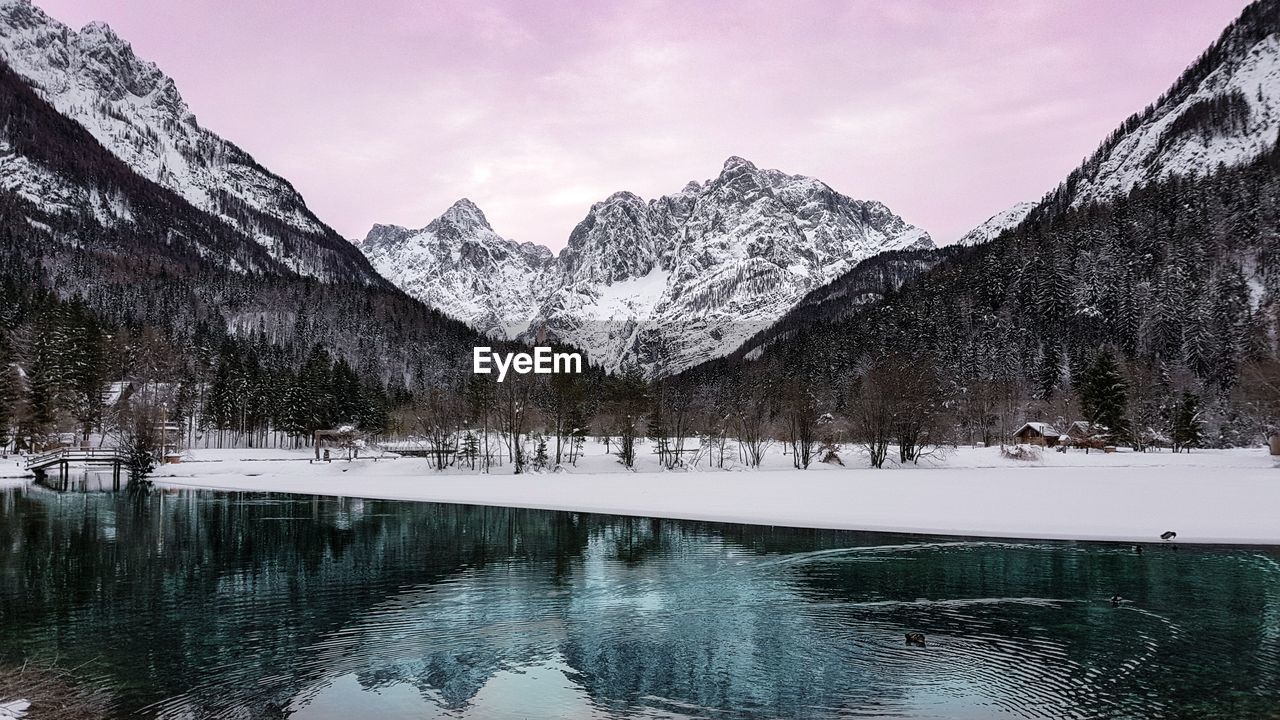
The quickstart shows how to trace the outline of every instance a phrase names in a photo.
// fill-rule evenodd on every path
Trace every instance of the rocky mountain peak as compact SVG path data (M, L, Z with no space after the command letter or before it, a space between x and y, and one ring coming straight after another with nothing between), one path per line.
M0 19L7 25L14 27L29 27L41 23L40 16L45 15L28 0L0 0Z
M61 114L79 124L118 159L145 178L176 193L196 209L210 213L294 271L319 278L382 282L354 248L311 214L302 198L290 184L267 170L237 146L199 126L173 81L154 64L136 56L132 47L105 23L92 22L75 32L25 0L0 0L0 59Z
M434 222L450 224L464 231L479 230L493 230L482 210L468 198L461 198L452 205Z
M721 175L742 172L755 172L759 169L750 161L738 156L729 156L722 165Z
M586 216L572 231L566 247L559 256L559 266L566 284L579 283L607 284L648 273L656 260L653 235L650 225L649 204L632 192L620 191L612 194L605 200L592 205Z
M95 20L85 24L78 33L86 44L102 44L111 45L126 50L132 55L132 49L130 44L121 39L107 23Z
M428 302L489 332L561 339L585 350L591 358L612 370L631 364L648 373L674 372L706 358L731 352L747 337L789 310L802 296L863 259L884 250L932 246L927 233L909 225L879 202L854 200L813 179L760 168L737 156L727 159L720 174L705 183L689 182L678 192L649 201L629 191L616 192L593 204L574 228L558 258L539 245L514 243L498 236L484 223L441 222L452 215L483 216L461 202L422 231L401 232L376 226L361 247L387 278ZM378 247L377 236L402 240L398 249Z
M956 244L967 246L979 245L995 238L1005 231L1019 225L1038 204L1033 202L1019 202L1007 209L992 216L960 238Z
M465 320L478 330L498 337L514 337L524 331L536 307L534 299L545 285L543 277L554 263L554 256L548 248L531 243L517 243L498 234L490 225L482 210L470 200L463 197L423 228L413 230L397 225L375 224L358 247L383 276L412 295L454 317Z

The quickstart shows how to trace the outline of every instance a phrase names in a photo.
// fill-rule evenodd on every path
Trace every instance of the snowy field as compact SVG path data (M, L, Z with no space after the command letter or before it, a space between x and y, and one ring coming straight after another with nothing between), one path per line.
M759 470L660 471L647 445L639 448L638 472L626 472L601 446L591 443L577 467L564 472L511 475L507 465L486 476L463 470L434 471L425 459L402 457L310 464L311 450L191 450L185 463L161 467L154 478L160 486L280 492L532 508L771 525L994 537L1159 542L1160 533L1173 529L1185 543L1280 544L1280 467L1263 449L1203 450L1187 454L1046 452L1035 462L1005 460L997 448L960 448L922 465L872 470L855 453L845 452L846 467L819 465L799 472L776 446Z
M0 488L22 484L28 475L23 468L21 459L16 456L11 455L6 457L0 458Z

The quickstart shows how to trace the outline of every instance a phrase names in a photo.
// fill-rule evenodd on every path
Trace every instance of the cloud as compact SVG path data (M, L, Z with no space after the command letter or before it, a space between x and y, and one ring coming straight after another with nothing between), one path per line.
M842 192L883 201L903 217L946 241L1016 201L1035 198L1057 182L1123 118L1155 98L1240 10L1245 0L1203 0L1170 13L1160 0L950 3L939 0L692 3L663 0L556 3L389 0L372 5L284 0L267 4L203 0L157 5L89 0L45 0L46 10L67 22L103 19L173 76L202 123L238 143L299 188L317 214L347 236L361 236L374 221L422 226L463 195L477 201L500 233L559 248L592 203L624 188L648 197L677 191L688 179L708 179L732 153L787 172L815 175Z

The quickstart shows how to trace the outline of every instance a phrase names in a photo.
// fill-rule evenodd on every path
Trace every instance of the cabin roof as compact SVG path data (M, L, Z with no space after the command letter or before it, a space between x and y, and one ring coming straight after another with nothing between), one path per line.
M1038 435L1056 437L1061 434L1051 425L1047 423L1034 422L1027 422L1014 433L1014 435L1021 435L1028 429Z

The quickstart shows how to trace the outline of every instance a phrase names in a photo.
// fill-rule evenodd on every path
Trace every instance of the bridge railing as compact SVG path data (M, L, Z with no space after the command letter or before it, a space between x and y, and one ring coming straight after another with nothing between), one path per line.
M26 470L44 466L58 462L66 461L117 460L123 459L123 455L117 448L99 448L85 450L81 449L64 448L52 451L29 457L25 463Z

